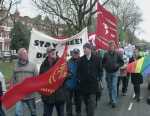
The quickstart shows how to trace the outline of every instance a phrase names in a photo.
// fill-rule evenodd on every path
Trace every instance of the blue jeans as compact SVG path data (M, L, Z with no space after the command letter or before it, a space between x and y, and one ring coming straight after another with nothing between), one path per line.
M24 109L25 105L27 105L29 110L30 110L31 114L31 116L36 116L36 108L35 99L33 99L35 98L31 99L20 101L16 103L15 115L18 116L23 116L24 114Z
M44 103L44 115L42 116L52 116L54 105L56 107L57 113L58 116L64 116L64 102L57 102L55 103ZM61 96L60 95L60 97L61 97Z
M107 73L106 71L106 78L107 86L109 94L110 101L111 103L115 103L116 105L117 101L117 86L118 76L118 72L112 73Z

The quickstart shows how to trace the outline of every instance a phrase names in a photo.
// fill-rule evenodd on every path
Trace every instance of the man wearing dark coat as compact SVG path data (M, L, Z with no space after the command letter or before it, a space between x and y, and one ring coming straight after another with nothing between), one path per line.
M54 105L56 108L58 116L64 116L64 107L66 95L65 94L65 90L63 86L61 87L54 93L48 96L44 95L41 95L42 100L44 105L44 112L43 116L52 116L53 112ZM47 56L43 63L41 65L40 70L40 74L43 73L47 71L57 62L59 58L58 58L56 50L50 47L48 48L47 49Z
M95 116L96 100L96 94L100 91L98 83L98 78L102 76L102 68L101 61L97 55L93 55L92 52L92 45L88 43L85 43L83 47L84 52L84 56L81 57L79 62L77 71L78 77L77 75L79 82L79 90L82 98L84 102L85 103L87 116Z

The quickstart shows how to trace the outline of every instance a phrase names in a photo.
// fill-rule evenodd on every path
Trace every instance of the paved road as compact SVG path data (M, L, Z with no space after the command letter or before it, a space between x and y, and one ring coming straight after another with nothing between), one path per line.
M106 87L105 87L102 98L101 99L98 103L98 106L96 110L96 116L128 116L150 116L150 104L149 106L146 102L147 97L150 95L150 93L147 89L147 83L144 83L141 88L141 95L142 99L138 104L137 102L133 100L132 95L133 97L133 88L131 84L131 83L129 84L128 95L126 96L119 96L119 101L117 107L118 108L112 109L108 104L108 99ZM40 100L37 100L37 110L38 116L42 116L43 108L42 109L42 104ZM7 112L7 116L14 116L14 108L13 108L8 111ZM30 116L28 111L26 109L24 116ZM85 114L85 108L83 108L83 116L87 116ZM55 110L53 116L57 116Z

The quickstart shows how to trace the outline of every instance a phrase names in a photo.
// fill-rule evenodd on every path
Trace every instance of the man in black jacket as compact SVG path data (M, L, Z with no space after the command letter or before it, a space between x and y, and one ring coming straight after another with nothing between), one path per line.
M58 116L64 116L64 105L66 98L65 90L63 86L59 88L56 92L51 95L47 96L45 95L41 95L42 100L43 102L44 108L44 112L43 116L52 116L54 105L56 108ZM45 72L49 70L58 60L59 59L57 55L56 50L50 47L47 50L47 56L43 63L42 64L40 68L40 74Z
M109 44L109 51L104 54L103 61L102 63L104 68L106 72L106 80L109 94L110 102L109 102L112 106L113 108L116 107L117 99L117 83L119 71L119 69L122 65L123 67L124 62L122 58L115 50L115 45L114 41L110 41Z
M84 56L81 57L79 63L77 71L78 76L77 76L79 80L79 89L80 93L83 98L86 108L87 116L93 116L95 115L96 99L96 95L98 91L99 93L98 78L99 77L100 77L102 73L102 69L101 60L97 56L92 54L91 51L92 47L89 43L85 43L83 47L84 52Z

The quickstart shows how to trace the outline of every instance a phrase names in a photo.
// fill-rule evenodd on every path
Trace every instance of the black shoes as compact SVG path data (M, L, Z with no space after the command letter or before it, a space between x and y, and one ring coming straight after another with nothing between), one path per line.
M136 97L132 98L138 102L140 102L141 98L139 97L134 96Z
M76 116L81 116L81 113L77 113Z
M121 94L123 95L121 96L127 96L127 93L125 92Z
M107 104L112 106L112 108L116 108L116 103L109 102L109 103Z
M142 99L138 98L136 100L137 102L141 102L139 101Z
M116 104L114 103L112 103L112 108L116 108Z

